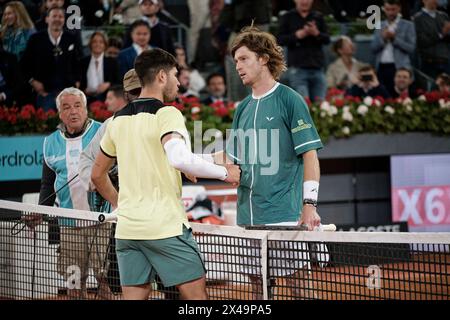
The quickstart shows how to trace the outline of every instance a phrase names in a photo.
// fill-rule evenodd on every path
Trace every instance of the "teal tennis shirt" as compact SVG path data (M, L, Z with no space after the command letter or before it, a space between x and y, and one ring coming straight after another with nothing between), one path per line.
M231 132L228 132L228 139L225 150L228 157L241 167L241 180L238 190L237 213L237 225L256 225L298 221L302 204L303 174L303 159L301 155L307 151L321 149L323 145L311 118L307 105L302 97L295 91L279 82L272 89L261 97L247 96L238 106L233 120Z

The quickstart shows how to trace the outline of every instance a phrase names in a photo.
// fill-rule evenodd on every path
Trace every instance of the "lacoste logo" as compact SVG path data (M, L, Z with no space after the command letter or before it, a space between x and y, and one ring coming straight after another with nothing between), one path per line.
M266 118L269 122L273 120L275 118L273 117L269 117L271 118L267 117Z

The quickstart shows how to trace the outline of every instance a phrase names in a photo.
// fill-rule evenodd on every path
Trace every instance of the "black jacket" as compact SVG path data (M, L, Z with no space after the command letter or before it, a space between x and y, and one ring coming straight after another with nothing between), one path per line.
M6 99L5 104L8 106L12 105L17 98L18 94L19 80L19 75L20 73L18 64L17 59L15 55L5 51L1 47L0 52L0 72L3 78L0 82L0 93L2 92L6 94Z
M380 96L384 98L384 99L391 98L390 94L389 93L385 87L381 84L379 86L371 89L367 92L366 92L360 87L356 85L354 85L349 89L346 92L347 95L351 95L351 96L363 98L369 96L374 98L375 97Z
M49 31L46 30L33 34L30 38L25 51L21 62L24 75L26 80L32 78L43 83L46 92L56 92L68 87L74 86L77 81L80 81L80 75L79 58L81 55L81 49L75 35L64 31L59 44L57 48L50 40L48 32Z
M110 82L112 85L117 84L121 84L122 82L119 76L119 67L117 59L109 57L104 57L103 66L103 72L104 82ZM80 90L85 91L87 84L87 73L91 58L91 54L81 59L80 66L81 64L81 77Z
M327 45L330 41L330 39L323 16L319 12L311 11L309 15L304 19L295 8L281 17L278 38L280 45L288 47L288 65L293 67L304 68L323 68L325 63L325 58L323 50L323 45ZM299 29L303 28L309 21L315 21L320 33L318 37L309 36L300 40L295 36L295 32Z
M155 26L151 28L151 35L149 44L153 47L160 48L174 55L175 54L174 43L169 25L164 22L160 20ZM131 32L131 28L128 29L125 35L124 40L123 48L126 48L132 45Z

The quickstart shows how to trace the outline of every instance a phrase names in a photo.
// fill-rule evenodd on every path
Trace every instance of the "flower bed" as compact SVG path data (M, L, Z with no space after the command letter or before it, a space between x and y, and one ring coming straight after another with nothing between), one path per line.
M319 103L311 103L307 101L312 116L322 139L326 141L332 136L340 138L362 133L382 133L429 132L441 135L450 135L450 95L436 92L423 93L418 99L413 100L409 99L385 100L381 97L361 99L357 97L345 96L343 92L335 89L330 89L326 101ZM40 133L48 133L54 131L59 121L58 115L53 111L45 112L30 105L20 108L0 108L0 135L6 135ZM184 98L180 101L172 104L182 112L186 119L186 126L193 135L194 130L194 121L202 120L201 127L203 132L213 128L219 130L223 133L230 128L235 109L236 103L216 103L209 106L202 105L197 98ZM90 117L102 121L111 116L104 103L96 102L89 105Z

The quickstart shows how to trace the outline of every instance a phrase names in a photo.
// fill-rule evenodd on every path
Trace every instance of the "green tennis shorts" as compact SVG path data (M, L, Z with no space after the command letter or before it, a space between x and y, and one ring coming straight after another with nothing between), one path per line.
M133 286L146 284L154 280L157 273L165 286L170 287L201 278L206 272L201 254L193 237L191 229L183 228L183 234L179 236L156 240L131 240L117 239L116 244L116 251L119 269L121 286Z

